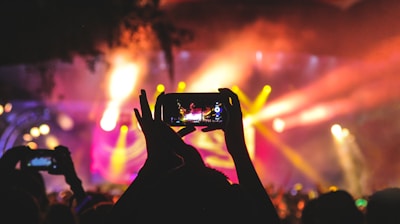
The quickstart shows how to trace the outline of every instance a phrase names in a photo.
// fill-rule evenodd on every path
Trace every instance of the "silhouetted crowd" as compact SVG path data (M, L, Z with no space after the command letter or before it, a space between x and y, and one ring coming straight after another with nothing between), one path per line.
M392 187L381 189L364 198L363 203L358 203L350 193L341 189L319 192L313 196L301 191L285 192L262 184L249 156L245 142L241 107L237 96L229 89L219 89L227 114L227 120L222 126L207 126L201 130L207 132L220 129L224 132L226 147L234 162L239 183L232 183L225 174L205 164L201 156L195 147L184 142L183 137L196 129L188 126L176 131L162 121L159 102L157 98L153 115L147 100L146 92L142 90L139 98L141 107L133 109L146 141L147 158L135 179L121 194L115 195L103 190L90 191L84 189L81 181L76 172L68 147L60 145L50 150L39 150L31 149L27 146L16 146L5 151L0 159L1 194L0 222L14 224L104 224L137 223L234 223L303 224L400 224L400 188ZM62 175L70 188L60 192L48 192L41 171L47 172L52 175Z

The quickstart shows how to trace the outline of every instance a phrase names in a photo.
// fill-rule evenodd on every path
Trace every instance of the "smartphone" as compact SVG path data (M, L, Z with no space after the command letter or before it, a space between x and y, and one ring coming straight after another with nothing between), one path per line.
M37 150L32 150L32 151L29 156L26 157L24 161L22 161L22 167L28 169L32 169L40 171L41 170L45 171L56 170L58 166L57 167L57 162L54 156L55 152L54 150L46 149L35 149Z
M171 126L186 126L190 125L197 126L221 126L224 124L226 117L226 113L225 108L222 102L221 94L208 92L206 93L198 93L192 92L190 93L168 93L161 96L159 100L161 101L161 116L162 120Z

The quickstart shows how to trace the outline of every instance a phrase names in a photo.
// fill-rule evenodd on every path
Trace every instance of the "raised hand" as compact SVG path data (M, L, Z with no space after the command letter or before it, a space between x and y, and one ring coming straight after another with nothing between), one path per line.
M158 104L156 103L154 119L150 108L145 90L141 90L141 93L139 97L141 109L141 114L138 109L134 108L135 115L144 135L146 141L147 159L143 168L147 170L151 170L158 171L162 169L166 170L173 169L182 165L183 161L181 157L174 152L174 148L184 144L180 137L160 119L159 112L160 108Z

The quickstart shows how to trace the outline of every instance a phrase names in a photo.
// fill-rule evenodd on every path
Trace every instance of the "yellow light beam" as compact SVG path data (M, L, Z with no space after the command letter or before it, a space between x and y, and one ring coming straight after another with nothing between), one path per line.
M258 95L257 96L255 100L253 101L250 112L253 113L255 113L259 111L263 107L267 100L269 95L270 94L272 89L271 88L269 85L265 85Z
M117 140L115 149L113 151L111 157L111 172L113 176L118 176L122 174L125 169L126 161L126 139L128 131L128 127L126 125L122 125L120 130L120 134Z
M251 108L252 103L251 101L243 91L241 91L239 87L235 85L235 86L232 87L231 90L238 95L239 100L242 106L242 109L244 105L244 108Z
M329 186L325 180L318 174L314 168L308 165L306 161L290 147L285 144L279 140L279 138L275 136L272 132L265 127L259 123L253 123L256 127L264 137L268 139L269 141L279 148L280 152L283 153L286 157L295 167L301 171L308 177L316 183L320 183L324 186Z

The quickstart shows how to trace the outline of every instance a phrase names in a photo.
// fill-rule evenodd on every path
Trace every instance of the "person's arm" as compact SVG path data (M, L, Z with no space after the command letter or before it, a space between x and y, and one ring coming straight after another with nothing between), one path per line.
M221 94L227 99L225 103L228 111L228 120L223 130L225 134L225 140L228 151L232 157L234 162L240 186L244 189L251 198L254 205L253 211L260 221L260 223L280 223L280 220L275 208L258 175L249 155L245 141L241 109L239 100L236 94L228 89L220 89Z
M76 172L74 164L70 154L69 148L65 146L60 145L55 148L55 157L57 164L57 168L48 170L48 173L55 175L63 175L67 184L69 185L72 192L77 203L76 207L74 208L77 213L81 212L91 200L90 196L88 196L82 184L81 180Z
M153 118L147 99L146 93L143 89L139 98L140 99L141 113L136 107L134 110L137 120L140 125L146 141L147 158L144 164L141 168L137 176L121 196L114 206L106 223L132 223L136 213L146 201L148 194L152 194L153 186L157 185L171 170L175 169L183 164L182 158L175 153L174 149L181 139L173 130L160 120L158 113L159 108L156 102L156 110L154 118Z

